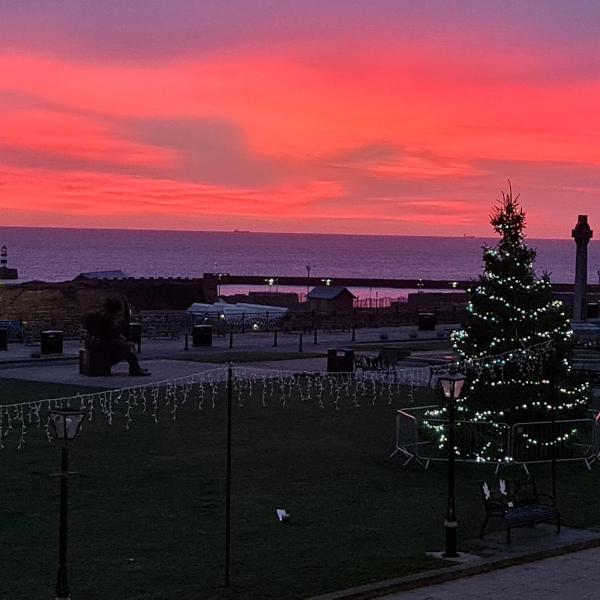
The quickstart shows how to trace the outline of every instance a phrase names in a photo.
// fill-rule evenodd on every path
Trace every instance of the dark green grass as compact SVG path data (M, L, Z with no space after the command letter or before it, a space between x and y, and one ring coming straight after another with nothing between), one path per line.
M128 432L119 413L111 426L97 413L71 448L71 469L80 473L71 478L69 561L73 597L94 600L237 598L282 599L299 598L437 567L444 563L427 558L424 552L443 548L446 484L445 464L435 463L428 472L413 464L401 470L399 462L387 459L393 447L396 408L408 404L407 396L384 398L359 397L359 407L343 397L335 410L334 395L324 395L321 408L314 392L303 401L294 392L283 404L278 384L265 397L267 406L263 407L260 383L241 407L236 397L233 408L232 587L223 589L226 415L224 390L220 389L213 409L208 394L201 412L193 395L172 420L164 409L157 423L137 411ZM52 597L55 576L58 515L58 478L48 476L58 469L59 446L34 429L28 429L25 448L17 452L14 433L7 437L1 454L0 528L2 532L0 598L25 599ZM600 492L599 477L579 464L559 468L559 504L568 525L598 526L600 519L593 500ZM483 517L476 480L492 475L490 466L458 465L457 500L460 539L475 537ZM2 381L3 398L33 399L70 393L66 388ZM540 488L549 489L548 468L535 469ZM291 523L281 525L274 515L279 506L291 513ZM427 392L417 394L416 401L431 401Z

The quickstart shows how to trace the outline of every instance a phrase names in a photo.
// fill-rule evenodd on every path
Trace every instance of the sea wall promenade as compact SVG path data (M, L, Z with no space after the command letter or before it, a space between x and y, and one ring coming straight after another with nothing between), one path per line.
M466 290L473 282L468 280L456 281L449 279L422 279L337 277L333 276L329 277L283 276L272 273L263 275L238 275L227 273L204 273L204 279L216 279L220 285L258 285L263 286L270 280L281 286L305 286L311 288L318 285L324 285L327 280L330 285L350 287L411 289L431 289L440 290L449 289ZM573 292L573 284L567 283L551 283L555 292ZM588 285L588 293L600 294L600 284Z

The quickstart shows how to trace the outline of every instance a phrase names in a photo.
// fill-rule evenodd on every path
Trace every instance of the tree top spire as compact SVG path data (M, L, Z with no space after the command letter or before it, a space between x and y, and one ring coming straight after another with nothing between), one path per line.
M518 201L519 193L514 198L511 183L509 179L509 193L502 192L502 199L494 206L490 215L490 222L496 232L503 237L503 241L514 242L520 242L524 236L524 230L526 223L526 217L524 212Z

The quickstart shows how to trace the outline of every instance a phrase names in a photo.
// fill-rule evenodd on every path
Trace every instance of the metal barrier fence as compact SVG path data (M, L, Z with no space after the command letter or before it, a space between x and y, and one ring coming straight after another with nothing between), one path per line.
M511 429L511 453L517 463L524 464L551 462L554 449L556 459L561 461L584 460L588 457L593 446L596 419L574 419L568 420L545 421L518 423L514 424ZM552 445L553 439L559 442Z
M521 422L510 426L505 423L496 423L460 420L456 422L455 432L457 453L456 460L467 462L488 462L498 467L502 464L519 464L527 470L527 464L551 462L554 454L554 459L561 462L574 461L583 461L590 470L594 462L600 458L600 413L594 418L549 421ZM412 460L427 467L430 461L446 461L448 452L443 438L448 422L434 414L438 406L424 406L397 410L395 448L390 457L401 454L405 465ZM504 449L507 453L503 460L491 461L475 457L484 450ZM552 445L552 439L559 441Z
M177 338L190 332L193 321L192 316L186 311L141 311L139 317L143 336L152 339L165 336L173 338Z
M62 330L64 339L81 339L82 331L81 321L77 319L62 319L60 320L48 319L46 320L34 320L22 321L22 340L27 344L40 341L41 331L52 330Z

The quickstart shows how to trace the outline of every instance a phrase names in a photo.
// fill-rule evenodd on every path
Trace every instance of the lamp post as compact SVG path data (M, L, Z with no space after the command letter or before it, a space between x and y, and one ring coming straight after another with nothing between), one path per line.
M461 392L465 381L465 376L458 373L452 373L439 377L438 381L444 395L446 401L448 421L448 433L447 437L448 455L448 493L446 518L444 523L445 531L445 551L443 555L446 558L454 558L458 557L457 548L457 523L455 501L455 403Z
M68 508L69 444L77 435L82 425L85 415L84 411L73 409L50 410L50 419L57 438L64 441L61 453L61 469L59 533L59 557L55 592L57 600L70 600L70 595L67 567L67 524Z
M275 286L275 291L278 292L278 278L272 277L264 279L266 284L267 284L269 291L271 294L273 290L273 286Z
M307 262L307 264L305 266L307 273L307 299L310 292L310 272L312 268L310 262ZM600 279L600 274L599 277Z

